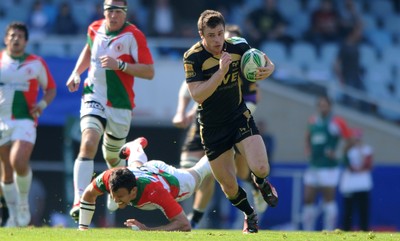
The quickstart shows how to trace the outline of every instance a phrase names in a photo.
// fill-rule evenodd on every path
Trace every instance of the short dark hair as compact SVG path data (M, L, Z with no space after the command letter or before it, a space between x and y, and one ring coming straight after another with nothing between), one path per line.
M110 191L115 192L119 190L121 188L126 188L129 192L137 185L136 182L136 178L132 171L127 168L116 168L111 174L109 180L110 187Z
M198 20L198 30L203 33L203 31L206 27L215 28L217 25L222 24L224 27L225 29L225 21L223 16L220 12L213 10L206 10L202 12Z
M22 31L25 33L25 40L27 41L29 38L29 34L28 29L25 23L16 21L14 22L12 22L7 26L6 31L6 35L8 34L10 30L15 29Z
M242 34L241 30L239 26L234 24L227 24L224 31L229 32L238 37L241 37L242 35Z

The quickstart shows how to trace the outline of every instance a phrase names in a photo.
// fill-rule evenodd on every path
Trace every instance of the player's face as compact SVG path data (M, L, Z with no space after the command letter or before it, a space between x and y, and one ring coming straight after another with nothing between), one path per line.
M23 54L24 54L27 42L25 34L25 32L18 29L10 29L4 39L4 40L8 53L14 56L19 56Z
M130 201L134 200L136 198L137 194L137 187L135 187L130 191L129 191L125 188L121 188L114 192L111 191L111 196L116 203L118 204L118 208L122 209L126 207L128 205L130 205Z
M206 27L200 35L202 39L202 43L206 49L208 51L214 55L216 55L220 54L223 50L225 43L225 36L224 38L225 31L224 27L222 24L218 25L214 28Z
M326 100L322 99L320 99L318 103L318 107L320 112L323 116L325 116L329 114L331 110L331 106L330 105Z
M104 11L104 14L108 31L116 31L122 28L126 20L126 12L121 9L110 9ZM110 1L106 1L106 4L115 6L119 6L123 7L125 6L123 2L108 0Z

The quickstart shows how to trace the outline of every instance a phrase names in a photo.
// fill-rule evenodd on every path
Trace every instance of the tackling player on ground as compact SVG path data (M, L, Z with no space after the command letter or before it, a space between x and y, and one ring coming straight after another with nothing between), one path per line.
M155 227L149 227L142 223L136 219L128 219L125 223L126 226L135 226L141 230L189 231L191 230L191 225L182 208L178 202L190 197L199 186L204 178L208 176L211 172L210 166L207 157L204 156L195 166L189 169L177 169L161 161L147 161L147 156L143 150L147 145L147 140L143 137L135 140L124 145L120 152L123 159L127 159L128 167L122 167L107 170L94 179L91 184L87 187L82 195L80 206L79 229L84 230L88 229L95 210L95 204L97 197L105 193L110 193L114 201L118 204L118 208L122 209L129 205L144 210L151 210L160 209L165 215L169 221L166 225Z

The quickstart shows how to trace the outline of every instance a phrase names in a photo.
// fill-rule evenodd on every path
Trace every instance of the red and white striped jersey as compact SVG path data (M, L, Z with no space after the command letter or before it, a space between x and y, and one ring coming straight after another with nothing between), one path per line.
M55 82L45 62L41 57L31 54L24 54L23 56L16 58L10 56L5 49L0 52L0 119L33 119L29 112L32 107L36 104L40 86L44 90L56 88Z
M111 107L131 110L135 107L134 98L134 77L119 70L106 69L101 67L100 57L106 55L123 61L129 63L153 64L153 60L144 34L134 25L127 22L121 30L113 32L106 31L106 22L104 19L93 22L88 29L88 42L91 52L90 69L89 67L88 77L85 81L84 88L84 101L96 101Z

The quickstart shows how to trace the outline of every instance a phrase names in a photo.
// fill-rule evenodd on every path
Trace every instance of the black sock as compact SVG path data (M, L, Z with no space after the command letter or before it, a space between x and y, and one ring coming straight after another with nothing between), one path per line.
M253 172L254 182L258 184L258 186L262 187L265 182L265 178L263 178L257 177Z
M252 186L255 191L258 191L258 188L255 182L252 177L251 173L249 173L247 180Z
M5 226L7 219L8 221L9 215L8 209L4 198L5 197L1 197L0 199L1 213L2 217L1 218L1 222L0 226Z
M205 213L198 210L193 209L195 210L193 210L193 215L191 219L191 223L192 222L196 224L198 224L202 218L204 214Z
M237 194L235 198L233 199L229 199L230 202L236 207L247 215L249 215L253 213L254 211L253 209L250 205L248 201L246 192L239 186L239 189Z

